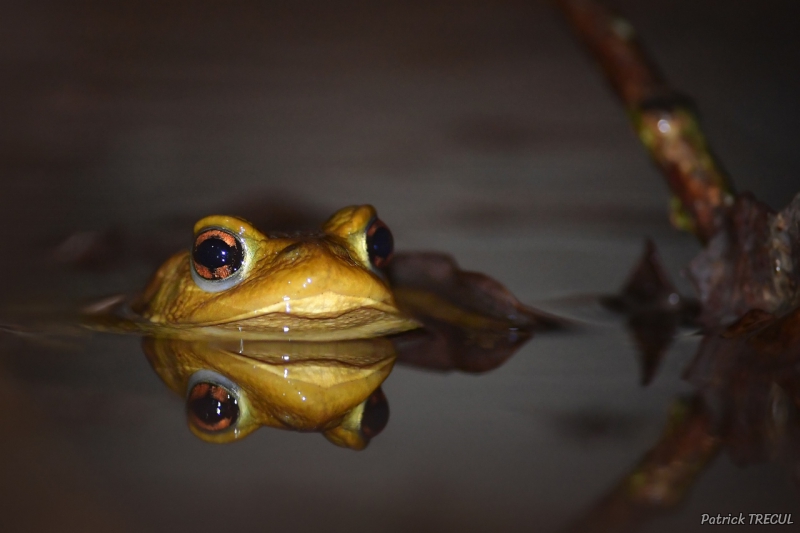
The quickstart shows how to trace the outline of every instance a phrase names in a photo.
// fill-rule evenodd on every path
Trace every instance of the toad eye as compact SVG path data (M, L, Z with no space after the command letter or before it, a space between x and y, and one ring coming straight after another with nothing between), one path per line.
M240 270L243 265L245 255L242 243L239 238L229 231L218 228L209 228L200 232L195 239L192 254L192 275L199 287L208 292L218 292L229 288L238 282L240 276L234 276Z
M366 232L366 244L368 256L371 264L376 268L380 268L388 264L393 252L393 237L391 232L387 226L379 219L375 219L368 228Z
M361 421L361 432L367 439L371 439L383 431L388 422L389 416L389 411L388 400L379 386L370 396L366 401Z
M192 387L189 393L187 401L187 413L191 423L200 429L209 432L217 432L225 430L235 425L239 417L240 410L237 397L230 391L221 385L210 382L199 382Z

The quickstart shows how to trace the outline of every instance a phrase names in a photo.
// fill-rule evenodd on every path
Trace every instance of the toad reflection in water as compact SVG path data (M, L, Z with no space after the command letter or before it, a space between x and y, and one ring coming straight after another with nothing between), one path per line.
M357 450L363 449L384 427L388 418L388 405L379 387L390 373L395 361L395 352L391 342L384 338L337 342L215 342L157 338L144 338L144 351L154 370L169 388L186 398L186 409L189 427L196 436L208 442L225 443L243 438L261 426L307 431L318 431L335 444Z

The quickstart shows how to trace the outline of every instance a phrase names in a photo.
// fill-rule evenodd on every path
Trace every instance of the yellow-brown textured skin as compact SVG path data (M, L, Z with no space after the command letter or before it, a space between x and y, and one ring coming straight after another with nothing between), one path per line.
M184 328L202 328L209 333L225 334L234 331L265 339L333 340L363 338L400 332L418 327L417 322L401 314L397 308L391 290L382 278L371 270L366 248L365 233L370 222L376 218L376 211L371 205L346 207L334 214L324 225L320 234L312 236L269 238L243 219L226 216L209 216L197 222L194 229L195 235L209 227L223 228L239 236L243 244L245 258L239 284L220 292L207 292L197 286L191 275L192 264L189 250L180 252L168 260L157 272L133 308L152 323Z
M395 360L395 350L390 340L381 338L366 339L335 343L304 342L234 343L210 343L206 341L188 341L177 339L145 338L144 350L153 368L168 387L181 396L186 396L191 375L200 370L209 370L223 375L237 385L240 415L233 429L217 432L208 432L189 423L193 433L207 442L224 443L243 438L259 427L264 426L305 431L319 431L337 445L357 449L367 446L359 430L362 404L389 375Z

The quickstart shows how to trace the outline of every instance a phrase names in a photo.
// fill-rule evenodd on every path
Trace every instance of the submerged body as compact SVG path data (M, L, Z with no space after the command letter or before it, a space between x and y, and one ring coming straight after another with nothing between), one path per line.
M390 287L378 269L389 260L392 250L392 237L371 206L350 206L335 213L315 235L267 236L244 220L226 216L210 216L199 221L194 228L195 239L192 251L183 251L170 258L157 272L133 308L139 314L151 323L182 331L205 334L234 333L238 336L271 340L332 340L365 338L402 332L419 327L418 323L399 311Z

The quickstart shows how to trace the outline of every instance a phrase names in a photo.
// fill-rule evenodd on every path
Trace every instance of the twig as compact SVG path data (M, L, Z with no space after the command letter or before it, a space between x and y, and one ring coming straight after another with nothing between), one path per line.
M733 202L733 188L728 177L712 153L700 128L698 119L689 100L672 89L646 54L638 41L630 24L593 0L557 0L557 4L563 12L574 31L600 65L616 93L626 107L637 134L664 175L673 194L671 219L675 226L693 232L704 244L726 225L728 208Z

